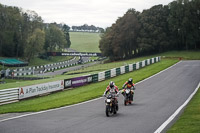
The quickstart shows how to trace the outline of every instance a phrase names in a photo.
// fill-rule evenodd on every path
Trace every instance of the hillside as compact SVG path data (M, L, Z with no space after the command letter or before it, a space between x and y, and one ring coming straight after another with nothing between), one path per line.
M74 49L80 52L100 52L99 47L100 34L99 33L95 33L81 32L70 32L69 35L70 33L71 46L70 48Z

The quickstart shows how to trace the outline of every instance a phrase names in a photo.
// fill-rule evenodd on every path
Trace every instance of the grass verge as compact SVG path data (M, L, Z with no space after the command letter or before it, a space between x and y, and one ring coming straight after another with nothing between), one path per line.
M177 121L167 132L168 133L199 133L200 131L200 87L199 89L195 95L186 107L183 113Z
M160 62L151 65L136 71L130 72L120 76L103 81L80 87L71 90L67 90L60 92L59 92L46 96L25 100L19 102L6 105L2 105L0 109L0 114L4 113L25 112L32 112L56 108L73 104L85 101L96 98L101 96L105 90L106 87L110 80L114 81L118 87L121 87L126 80L130 77L132 77L133 78L135 83L144 79L159 72L164 69L165 69L179 61L178 60L170 59L165 59Z

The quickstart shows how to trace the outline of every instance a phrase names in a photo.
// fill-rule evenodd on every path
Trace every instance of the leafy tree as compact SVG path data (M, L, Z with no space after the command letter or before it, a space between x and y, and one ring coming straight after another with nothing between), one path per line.
M67 42L65 48L69 48L71 45L70 37L69 33L70 27L68 25L64 24L62 28L63 31L65 35L65 38Z
M131 58L133 54L133 52L136 56L138 47L137 42L137 38L140 27L140 25L138 21L138 18L139 12L137 12L133 9L129 9L124 16L118 19L115 24L113 24L111 28L107 29L103 36L102 35L99 47L103 54L103 55L108 56L109 56L111 60L118 60L126 58Z
M158 5L157 5L147 10L144 10L140 16L140 22L142 26L140 32L138 40L139 46L139 51L144 53L146 54L150 53L161 52L165 51L168 47L170 43L169 42L168 33L169 35L167 19L169 12L168 6Z
M28 37L27 42L27 46L25 50L25 54L28 61L30 61L36 54L37 56L39 52L40 54L43 50L44 45L45 41L45 32L41 30L38 28L36 29L35 29L31 36Z
M66 41L64 33L54 24L48 24L50 25L46 28L45 33L46 33L45 36L46 34L45 39L45 44L44 49L47 51L52 51L50 52L57 50L62 50L67 43L67 41Z

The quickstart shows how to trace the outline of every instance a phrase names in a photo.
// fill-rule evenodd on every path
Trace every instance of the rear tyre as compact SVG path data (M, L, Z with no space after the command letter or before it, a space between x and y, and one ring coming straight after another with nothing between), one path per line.
M127 101L125 99L124 101L124 105L126 106L127 105Z

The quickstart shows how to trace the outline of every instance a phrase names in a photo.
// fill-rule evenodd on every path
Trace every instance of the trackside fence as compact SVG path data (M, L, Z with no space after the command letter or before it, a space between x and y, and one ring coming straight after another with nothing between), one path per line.
M160 61L161 59L161 57L156 57L154 58L153 58L141 61L136 63L130 64L116 68L115 68L94 74L68 79L40 84L22 87L14 88L10 89L6 89L0 90L0 105L5 104L11 103L12 102L16 102L20 100L28 98L42 95L57 91L60 91L64 89L72 88L82 86L91 83L99 82L116 76L130 72L131 72L144 67Z

